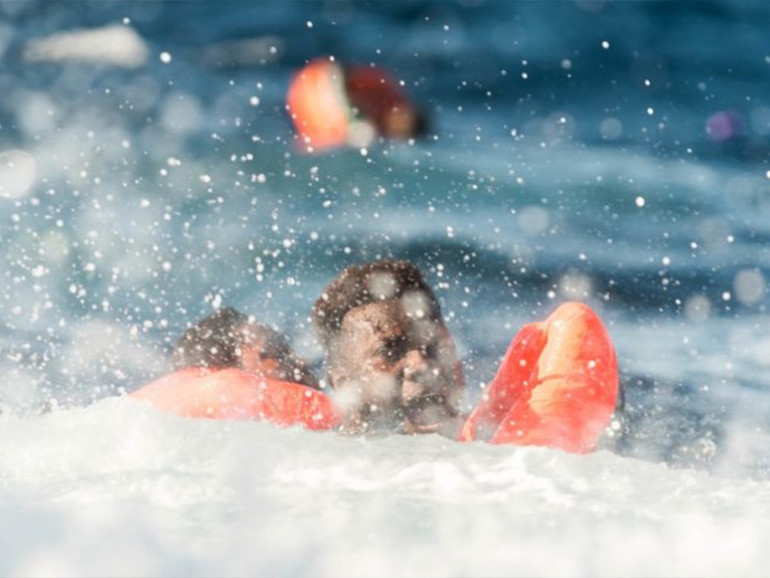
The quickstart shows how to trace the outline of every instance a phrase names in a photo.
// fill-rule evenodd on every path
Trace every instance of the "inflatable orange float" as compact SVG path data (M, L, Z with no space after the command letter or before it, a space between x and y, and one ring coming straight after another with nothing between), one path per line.
M329 397L314 389L295 383L264 378L237 368L213 370L198 368L186 368L161 378L131 393L130 397L148 402L160 410L185 417L266 421L281 426L300 426L314 430L335 429L341 422L340 415Z
M485 390L482 400L464 424L459 439L463 441L486 440L494 444L538 445L561 449L569 452L582 453L592 450L610 421L616 405L618 393L618 370L614 347L598 316L586 305L578 303L565 303L544 321L525 325L513 340L494 379Z
M309 146L318 149L339 146L346 143L352 112L346 96L344 73L341 67L330 59L316 59L295 74L290 85L287 97L287 108L302 141Z

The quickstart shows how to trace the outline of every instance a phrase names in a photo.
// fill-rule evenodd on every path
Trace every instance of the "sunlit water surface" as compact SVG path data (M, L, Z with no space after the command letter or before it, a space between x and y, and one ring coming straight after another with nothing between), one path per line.
M770 488L770 334L767 322L770 224L770 57L765 40L770 11L761 3L576 3L97 3L1 2L0 7L0 302L0 491L1 574L528 575L762 575L768 566L767 507ZM388 256L414 260L435 287L465 363L470 407L518 327L572 298L590 303L605 321L617 348L626 400L597 454L579 457L544 449L463 445L433 437L356 440L247 423L196 422L165 416L115 397L164 372L169 348L187 325L220 305L232 305L284 331L320 371L320 353L307 317L323 286L345 265ZM375 143L366 149L305 156L293 138L283 102L291 72L317 54L387 66L432 116L434 136L418 143Z

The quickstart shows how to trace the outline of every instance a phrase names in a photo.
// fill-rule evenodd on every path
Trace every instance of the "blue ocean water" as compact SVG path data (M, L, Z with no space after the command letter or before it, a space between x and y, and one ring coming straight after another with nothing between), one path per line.
M770 48L766 41L770 5L757 2L98 2L2 1L0 10L0 152L20 151L34 162L34 181L26 191L0 198L0 366L2 403L7 412L34 412L54 406L82 405L138 386L164 371L167 351L186 326L221 304L232 305L285 331L302 353L320 363L308 315L323 286L347 265L387 256L412 259L435 286L465 362L469 404L477 398L517 328L572 298L590 303L605 320L618 350L625 396L615 433L604 446L622 454L762 478L770 473L770 335L767 325L770 224ZM284 105L290 75L311 58L327 54L349 63L373 63L388 68L431 116L430 136L415 143L379 142L364 150L340 150L312 156L299 152ZM131 69L103 62L44 61L30 57L30 45L62 32L109 27L133 30L147 51L145 60Z

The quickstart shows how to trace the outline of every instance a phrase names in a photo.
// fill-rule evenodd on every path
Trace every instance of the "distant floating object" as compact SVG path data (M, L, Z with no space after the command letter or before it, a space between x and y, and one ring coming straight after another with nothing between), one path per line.
M375 67L361 66L343 67L330 58L320 58L312 61L293 76L287 97L287 107L299 136L310 151L346 145L365 148L376 136L406 139L422 135L426 129L425 116L385 70Z
M24 151L18 150L11 150L0 153L0 198L9 198L18 199L26 196L30 191L34 185L36 174L36 162L33 156Z
M103 28L79 29L29 41L24 48L22 56L26 62L38 63L47 62L51 63L74 62L133 69L143 66L148 60L149 50L144 40L133 28L123 25L112 25Z

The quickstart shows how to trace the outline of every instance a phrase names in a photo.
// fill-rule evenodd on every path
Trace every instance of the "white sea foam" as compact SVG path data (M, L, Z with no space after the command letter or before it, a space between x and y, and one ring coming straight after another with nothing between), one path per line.
M28 62L80 62L128 68L137 68L145 64L149 55L149 50L144 40L133 28L121 25L112 25L99 28L73 30L30 41L24 47L23 58Z
M770 483L729 479L616 456L606 452L579 457L545 449L462 444L434 437L395 437L365 441L324 433L277 429L265 424L189 420L163 415L126 399L108 399L85 409L68 410L31 418L4 417L0 422L0 501L7 552L0 560L0 573L18 575L290 575L294 576L607 575L762 575L770 563Z
M0 198L21 198L27 195L33 187L35 181L36 171L36 162L33 156L24 151L18 150L8 150L0 153Z

